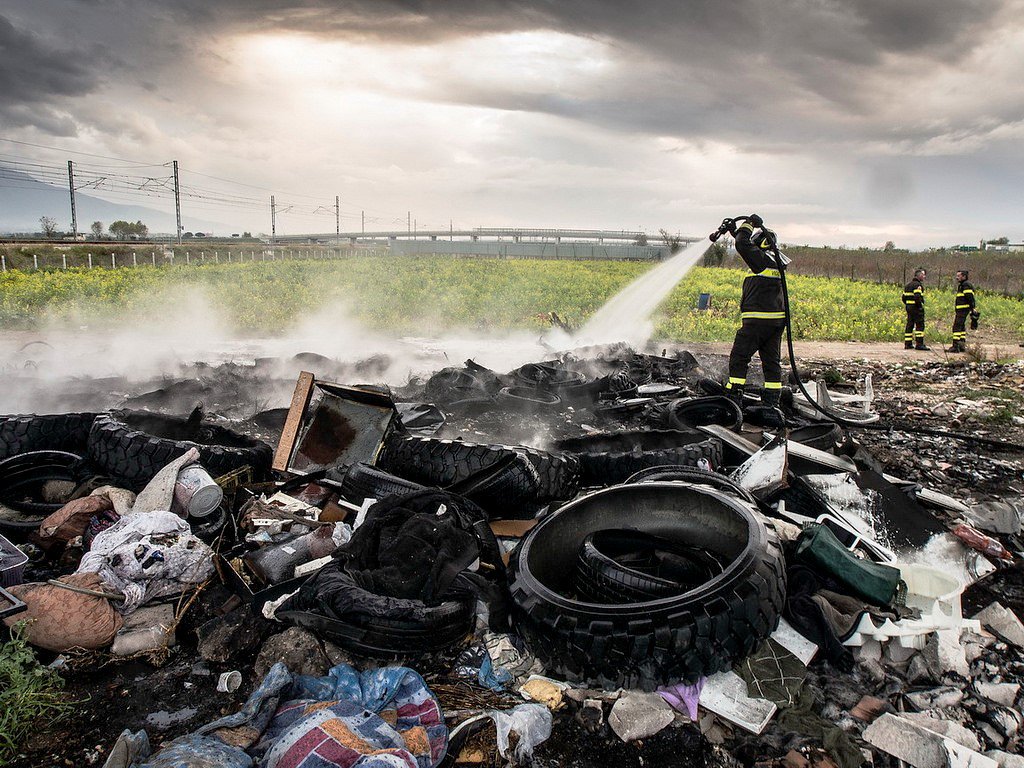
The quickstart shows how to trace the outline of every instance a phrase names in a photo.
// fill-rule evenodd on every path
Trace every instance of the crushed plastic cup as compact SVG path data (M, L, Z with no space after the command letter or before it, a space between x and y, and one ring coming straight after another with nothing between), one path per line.
M216 688L218 692L232 693L240 687L242 680L242 674L238 671L230 671L221 674L218 679Z

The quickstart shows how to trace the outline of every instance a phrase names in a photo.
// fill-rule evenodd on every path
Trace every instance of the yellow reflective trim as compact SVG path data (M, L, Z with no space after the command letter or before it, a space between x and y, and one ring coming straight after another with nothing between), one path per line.
M971 305L967 304L961 305L957 304L959 305L955 305L955 309L959 310L960 309L969 309Z
M782 382L770 382L766 381L764 384L764 389L782 389Z
M751 231L752 233L754 230L754 226L748 222L745 222L739 226L738 229L747 229Z
M746 383L746 378L729 377L729 384L735 384L742 385Z
M923 288L919 287L915 289L913 293L917 294L918 293L923 293Z
M967 293L974 294L974 290L972 289L964 289L963 292L965 294L969 294Z
M751 271L748 276L761 277L777 278L781 278L781 274L779 270L775 269L766 269L760 272L755 272Z
M785 319L785 312L743 312L741 315L741 319Z

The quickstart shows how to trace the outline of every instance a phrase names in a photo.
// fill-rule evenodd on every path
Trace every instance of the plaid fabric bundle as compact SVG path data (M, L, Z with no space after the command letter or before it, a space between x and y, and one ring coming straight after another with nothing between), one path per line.
M297 678L289 694L308 693L308 697L290 699L281 704L253 752L258 755L260 768L432 768L444 758L447 744L447 731L439 704L418 673L405 668L376 669L358 673L350 667L340 666L333 669L327 678Z

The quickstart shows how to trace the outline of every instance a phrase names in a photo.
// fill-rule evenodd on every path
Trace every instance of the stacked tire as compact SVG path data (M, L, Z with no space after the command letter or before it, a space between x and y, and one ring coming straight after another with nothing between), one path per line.
M581 484L587 487L606 486L624 482L635 473L651 467L669 465L696 467L706 460L714 469L722 463L722 445L719 439L694 430L636 430L566 439L555 444L558 449L575 457L579 461Z
M198 449L201 464L214 478L245 466L251 466L259 474L269 469L273 450L265 443L216 425L203 424L191 434L192 440L179 437L187 432L185 418L140 411L118 411L96 417L88 436L87 457L99 470L134 490L143 488L160 469L192 448Z
M575 458L559 453L551 453L523 446L494 445L443 439L398 436L388 440L377 463L380 468L405 479L430 487L455 488L472 478L486 474L487 469L506 461L514 467L516 458L524 458L528 466L504 480L508 484L500 490L507 505L540 504L572 498L579 490L579 463Z
M778 625L785 597L785 567L779 542L751 505L709 487L672 482L651 482L609 488L576 500L546 518L528 533L510 562L510 585L516 630L553 675L592 686L652 689L664 683L695 680L728 668L752 652ZM580 595L576 588L574 569L565 567L571 553L580 553L597 532L625 528L637 535L651 536L695 550L704 550L722 569L709 581L676 594L650 593L651 583L642 581L628 585L634 591L615 602L600 602ZM609 573L617 578L614 562Z

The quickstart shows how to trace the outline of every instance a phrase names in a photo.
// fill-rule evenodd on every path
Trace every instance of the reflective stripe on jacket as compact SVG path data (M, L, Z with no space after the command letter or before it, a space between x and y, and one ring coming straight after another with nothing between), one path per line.
M965 309L973 310L976 304L975 297L974 286L966 280L959 283L957 293L955 299L955 310L961 310Z
M919 279L914 278L903 288L902 300L908 310L912 308L923 308L924 300L923 285Z
M781 324L785 323L785 310L782 291L781 276L774 260L767 251L768 243L759 238L751 224L745 222L737 230L735 238L736 249L750 270L743 282L741 304L741 318L744 322L748 321Z

